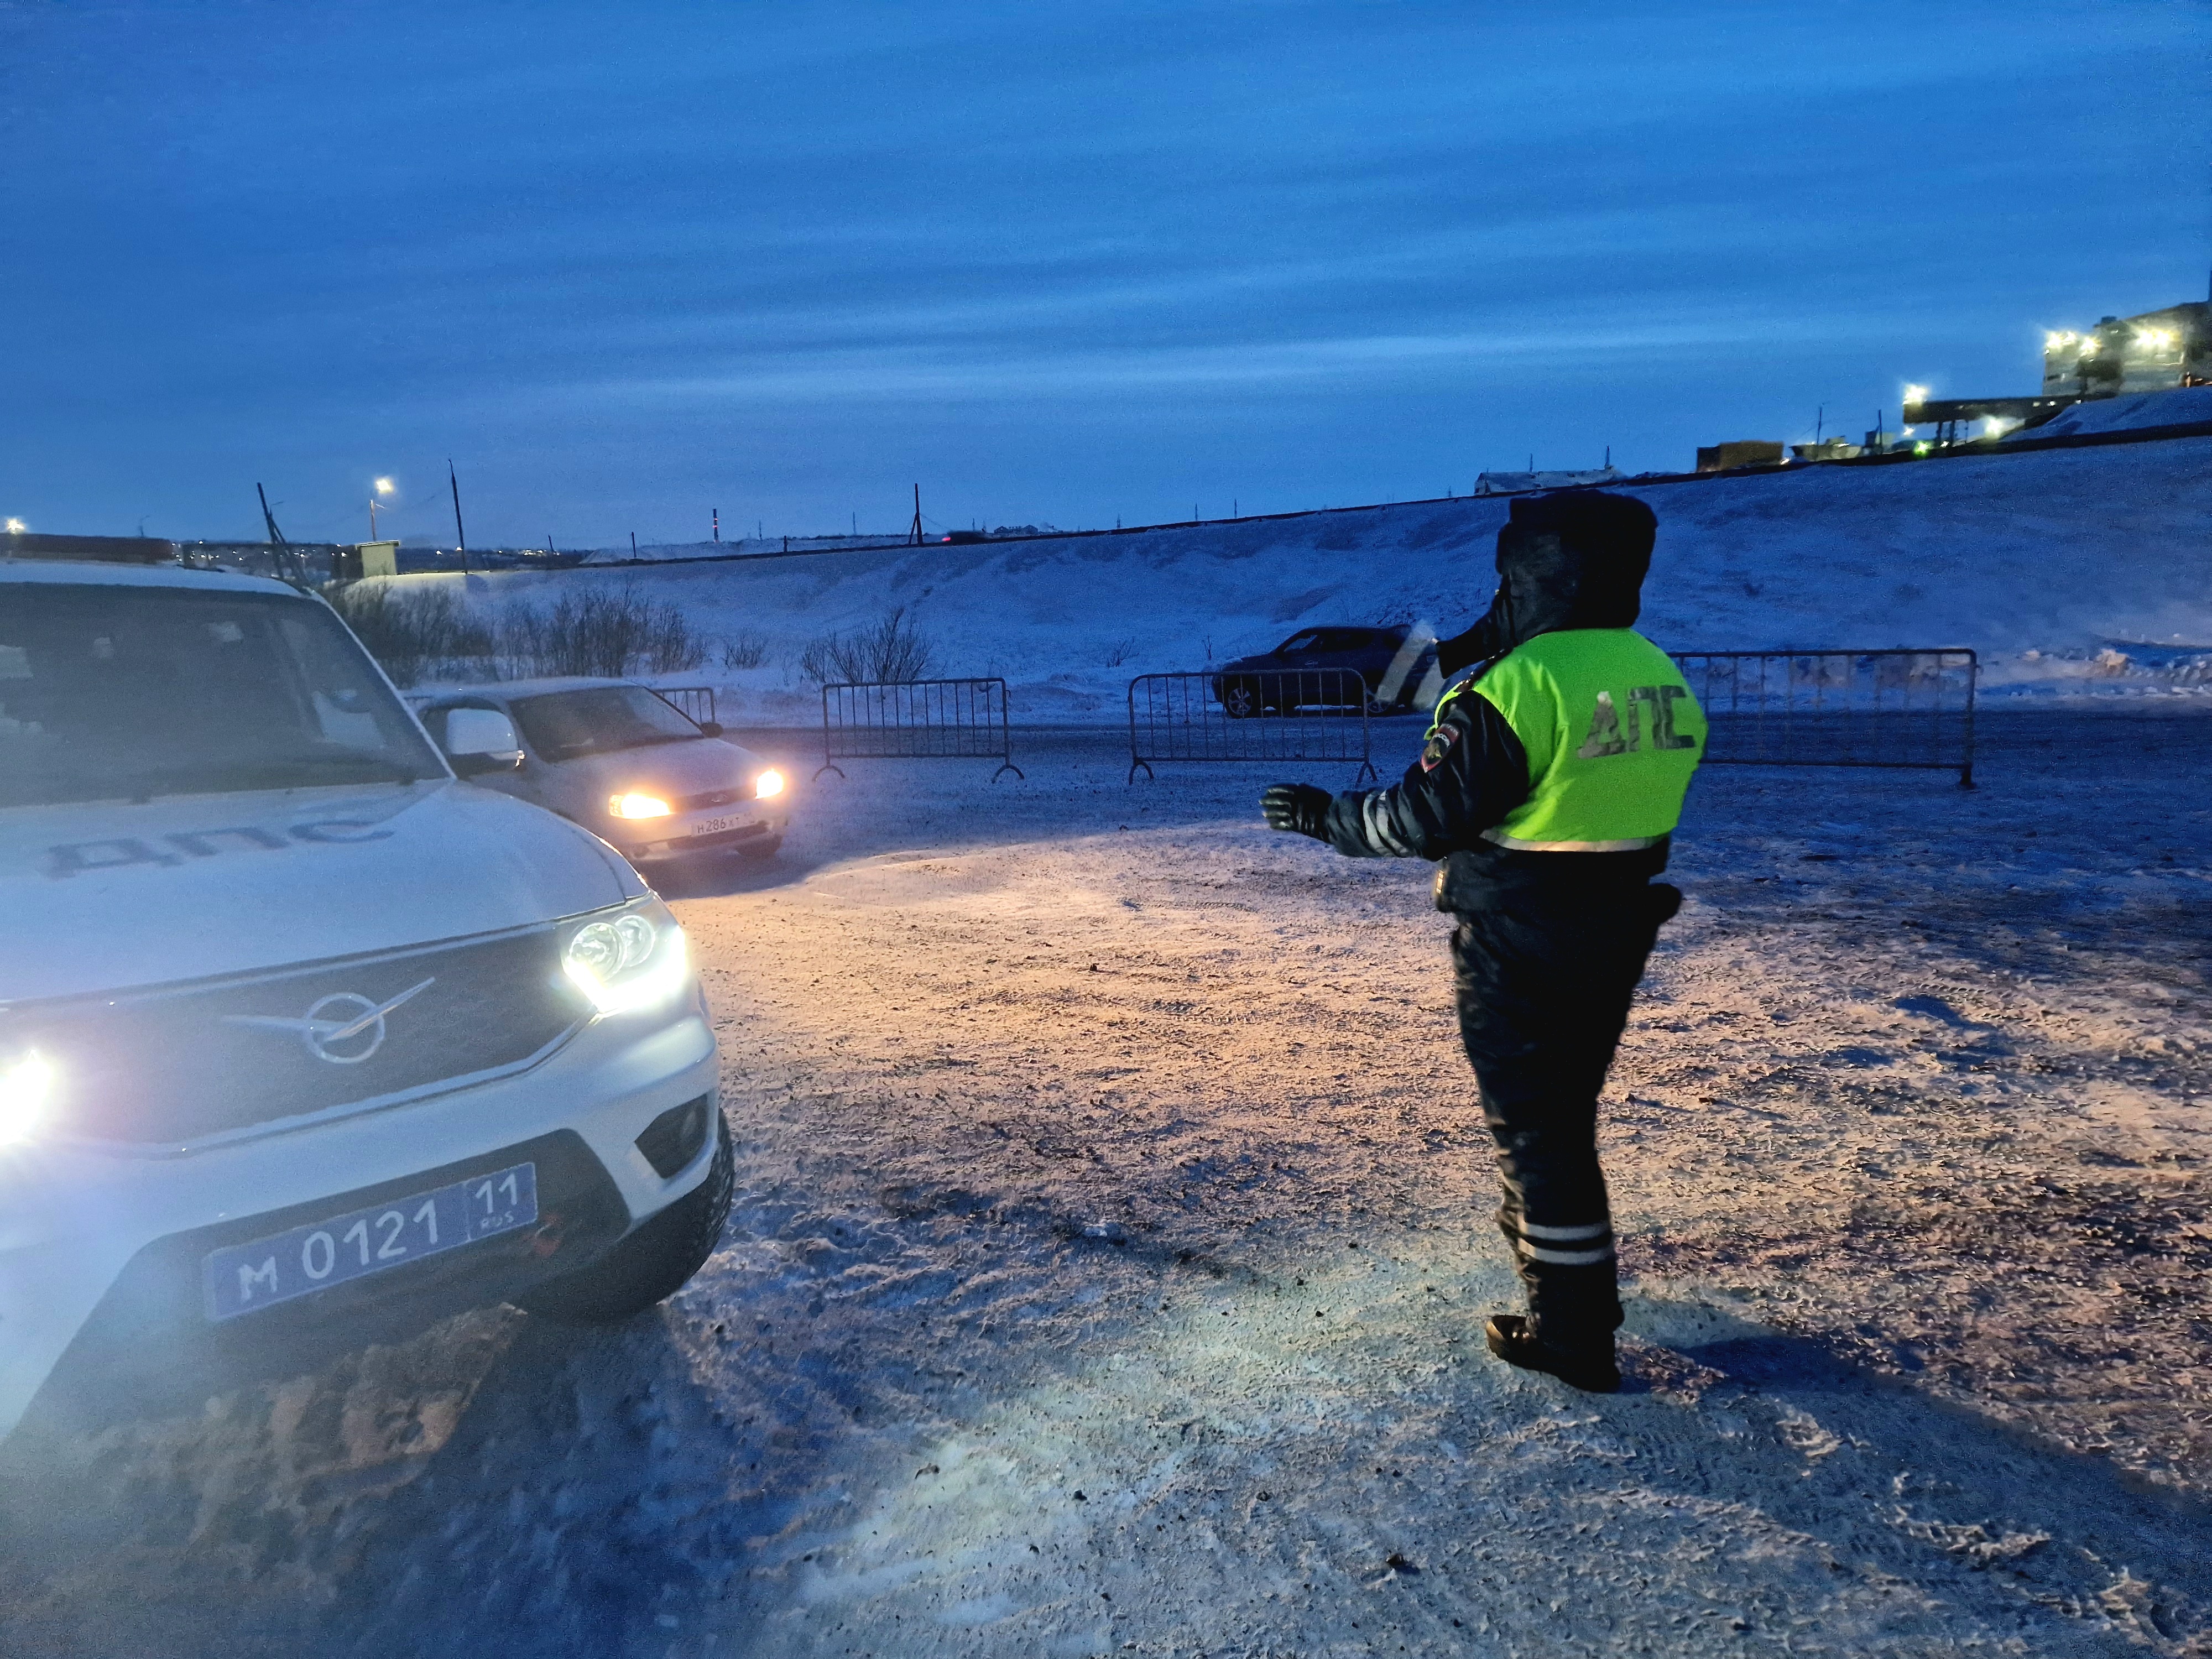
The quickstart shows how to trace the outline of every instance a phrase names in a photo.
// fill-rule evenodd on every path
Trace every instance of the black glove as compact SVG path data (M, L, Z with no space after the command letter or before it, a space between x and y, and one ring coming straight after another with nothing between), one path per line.
M1262 813L1272 830L1299 833L1316 839L1326 840L1325 818L1334 797L1328 793L1305 784L1284 784L1270 787L1263 794L1261 804Z

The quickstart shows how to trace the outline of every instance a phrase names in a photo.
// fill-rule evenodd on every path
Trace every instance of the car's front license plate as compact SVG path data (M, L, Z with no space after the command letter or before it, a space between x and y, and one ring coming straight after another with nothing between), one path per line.
M369 1206L208 1255L203 1264L206 1317L217 1322L531 1224L538 1218L534 1164L527 1162L378 1206Z
M718 817L695 820L690 827L690 835L696 836L719 834L746 827L754 821L749 814Z

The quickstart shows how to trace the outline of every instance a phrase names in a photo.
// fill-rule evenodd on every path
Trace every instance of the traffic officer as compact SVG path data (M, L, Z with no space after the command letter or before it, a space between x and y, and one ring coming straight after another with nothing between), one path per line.
M1488 613L1464 634L1439 644L1439 667L1448 679L1471 665L1475 671L1444 693L1419 759L1394 787L1336 796L1302 783L1269 787L1261 807L1270 826L1326 841L1344 854L1439 860L1435 902L1457 919L1451 941L1460 1028L1495 1145L1504 1193L1498 1217L1526 1291L1528 1315L1498 1313L1486 1323L1486 1346L1500 1358L1598 1393L1619 1389L1613 1334L1621 1322L1608 1201L1595 1145L1596 1102L1658 928L1680 905L1679 890L1656 883L1704 743L1706 720L1671 659L1633 629L1656 535L1656 516L1640 500L1607 493L1576 491L1516 498L1497 543L1498 586Z

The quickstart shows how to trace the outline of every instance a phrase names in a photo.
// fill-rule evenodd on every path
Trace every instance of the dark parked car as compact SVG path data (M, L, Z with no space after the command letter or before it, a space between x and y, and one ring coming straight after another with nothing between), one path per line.
M1357 708L1364 702L1370 714L1401 713L1411 707L1436 653L1432 643L1423 645L1385 697L1385 679L1409 640L1409 626L1389 627L1327 626L1301 629L1271 652L1240 658L1223 665L1211 684L1214 697L1231 719L1285 713L1299 708Z

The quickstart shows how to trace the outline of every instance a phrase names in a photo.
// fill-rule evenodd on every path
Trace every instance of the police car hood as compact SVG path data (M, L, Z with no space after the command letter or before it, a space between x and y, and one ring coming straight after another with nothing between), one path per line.
M0 1004L246 972L511 928L616 904L646 890L621 857L585 831L534 806L469 785L442 780L412 784L163 797L142 804L87 803L0 811L0 915L7 916L10 948L0 955Z

